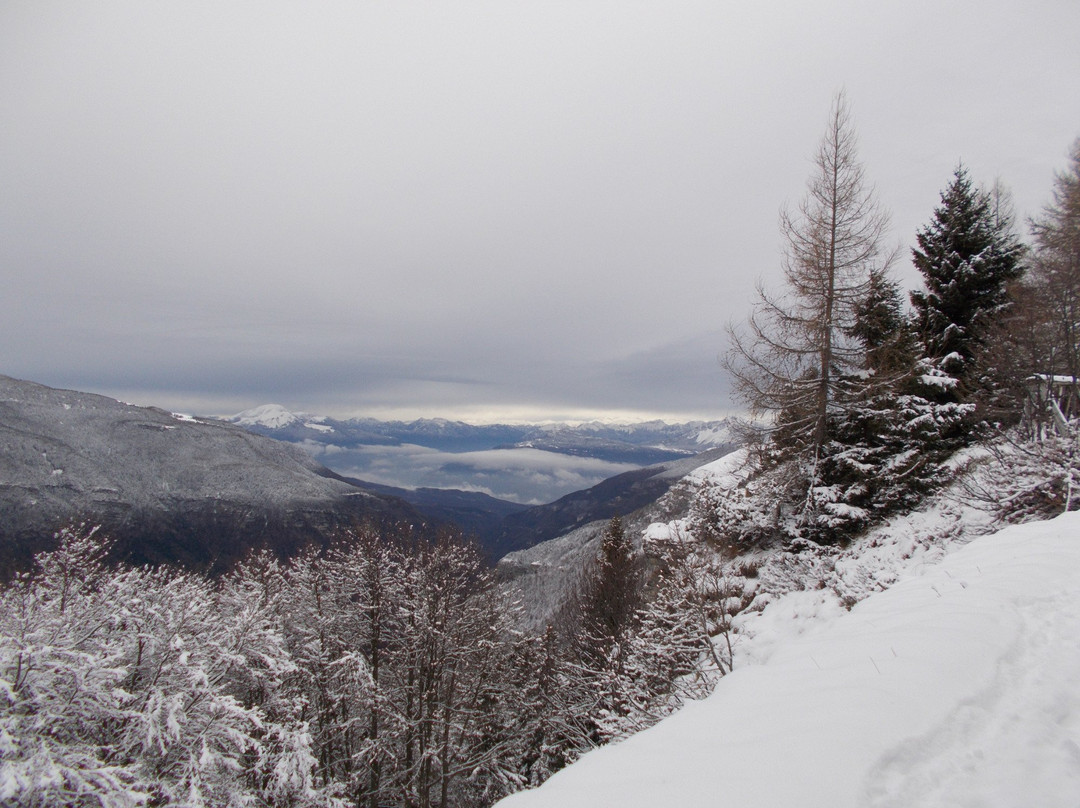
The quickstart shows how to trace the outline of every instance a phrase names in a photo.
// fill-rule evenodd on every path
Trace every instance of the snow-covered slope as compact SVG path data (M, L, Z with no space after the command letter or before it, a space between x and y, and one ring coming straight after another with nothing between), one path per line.
M759 664L744 664L720 682L714 694L624 742L591 752L534 791L521 792L498 804L504 808L568 808L738 805L744 808L883 806L1075 806L1080 803L1080 602L1080 513L1011 528L953 547L939 564L915 564L890 588L861 600L852 610L822 610L783 643L773 643ZM771 604L760 617L759 632L777 619L797 622L798 605L813 593L793 592Z
M498 568L507 596L523 604L521 627L542 631L576 584L590 559L595 556L601 535L612 516L620 516L629 535L656 535L645 529L654 519L670 517L666 503L674 487L686 488L706 479L717 485L738 480L745 463L745 450L724 454L721 449L614 477L590 489L569 495L554 503L510 516L503 522L507 529L503 535L517 540L520 548L499 558ZM667 525L657 523L656 528L668 531ZM722 455L719 459L703 462L718 454ZM538 536L544 540L538 542L529 540Z
M255 546L270 546L287 555L309 542L327 541L336 531L366 519L417 520L418 514L400 501L365 491L333 475L298 448L265 438L233 425L124 404L99 395L57 389L0 375L0 577L28 567L34 553L51 546L58 528L85 521L100 526L113 540L117 555L135 563L182 563L198 568L224 568Z

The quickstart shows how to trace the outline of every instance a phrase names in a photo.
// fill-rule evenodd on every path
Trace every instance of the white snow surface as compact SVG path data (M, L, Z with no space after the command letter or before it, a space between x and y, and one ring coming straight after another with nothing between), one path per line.
M689 474L686 478L692 483L706 483L722 489L732 488L747 477L750 470L748 463L748 453L746 449L739 449L725 455L717 460L699 467Z
M1058 808L1080 803L1080 515L1072 512L1050 521L1009 527L997 533L920 551L918 547L889 589L871 594L848 611L820 590L794 591L772 602L754 622L735 671L720 681L713 695L621 743L590 752L537 789L517 793L498 804L503 808L640 808L737 805L743 808L953 806ZM865 554L863 563L905 539L897 536Z
M704 446L719 446L726 443L734 442L735 439L734 432L730 426L726 424L722 426L707 428L701 430L696 437L696 442Z

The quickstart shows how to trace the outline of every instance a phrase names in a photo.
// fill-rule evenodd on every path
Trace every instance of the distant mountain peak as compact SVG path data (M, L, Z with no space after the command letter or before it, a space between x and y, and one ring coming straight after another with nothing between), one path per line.
M226 419L229 422L243 427L260 426L272 429L282 428L299 422L303 419L277 404L265 404L244 411Z

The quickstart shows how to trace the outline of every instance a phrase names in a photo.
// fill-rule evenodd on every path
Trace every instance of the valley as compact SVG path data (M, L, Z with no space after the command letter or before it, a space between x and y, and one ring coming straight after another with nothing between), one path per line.
M732 446L736 440L737 422L733 419L672 424L659 421L620 424L614 423L473 424L442 419L422 419L409 422L357 418L341 420L324 416L292 412L269 403L223 419L247 430L299 446L324 465L341 475L399 489L448 489L474 492L526 505L545 504L625 472L687 458L704 451Z
M451 421L383 422L367 419L343 421L291 413L268 405L225 420L170 413L159 409L132 406L104 397L0 377L0 447L6 460L0 470L0 570L6 575L28 566L33 553L51 546L57 530L74 523L98 524L113 541L116 555L132 563L175 563L191 569L224 571L256 547L269 547L284 559L310 543L324 544L359 522L417 525L435 531L452 525L478 541L489 561L616 515L626 515L658 499L681 476L729 449L733 425L726 422L669 425L657 422L633 425L472 425ZM424 465L402 463L391 486L375 464L356 466L363 453L391 451L429 458ZM422 485L435 468L442 486ZM503 499L487 491L511 492Z

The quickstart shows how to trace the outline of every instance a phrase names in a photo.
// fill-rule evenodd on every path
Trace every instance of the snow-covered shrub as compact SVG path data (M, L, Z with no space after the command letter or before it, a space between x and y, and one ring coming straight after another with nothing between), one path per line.
M1080 435L1074 433L1065 437L1050 435L1038 440L1022 440L1015 431L1002 440L987 444L987 455L966 478L963 489L970 502L990 511L1003 522L1020 522L1045 519L1067 511L1080 509Z
M897 395L890 393L869 398L836 414L832 424L833 439L825 445L814 473L819 483L811 489L812 517L806 537L830 543L849 538L891 514L912 509L929 493L949 479L942 462L963 443L963 423L973 409L971 405L948 402L938 403L916 395Z
M496 597L492 574L475 548L449 539L431 544L363 528L326 553L309 552L294 560L285 571L286 593L282 606L288 643L296 668L286 681L286 689L304 705L302 716L309 723L318 781L350 804L483 805L531 781L518 767L531 752L527 739L533 728L522 725L518 702L528 679L512 663L528 659L508 630L512 614Z
M103 548L90 531L64 531L56 552L39 557L40 576L20 575L0 596L0 804L34 806L63 805L138 805L148 800L150 786L128 762L117 756L107 729L130 719L130 696L123 687L127 674L122 644L115 641L116 615L94 594L107 578L101 564Z
M39 573L18 578L0 596L0 803L26 805L127 805L176 803L193 806L248 805L256 796L266 805L307 805L318 800L301 770L310 757L302 725L272 721L259 704L290 666L275 620L265 606L237 596L236 582L221 589L202 578L166 570L106 568L101 563L106 548L91 531L64 531L57 551L37 556Z
M729 557L788 538L793 469L792 464L785 464L766 471L758 472L743 484L732 486L714 486L705 482L699 486L691 501L687 522L688 530L696 540Z

